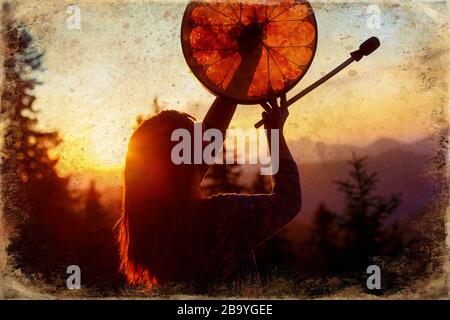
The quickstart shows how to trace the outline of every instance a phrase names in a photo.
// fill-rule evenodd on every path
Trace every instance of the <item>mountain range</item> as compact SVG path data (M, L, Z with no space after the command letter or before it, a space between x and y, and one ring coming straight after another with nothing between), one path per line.
M388 197L394 194L401 194L401 203L390 221L400 221L423 211L435 200L439 186L444 181L435 181L430 173L433 165L433 159L439 151L436 137L431 136L413 143L404 143L390 139L382 139L364 147L358 147L347 145L329 145L304 139L289 142L293 154L298 155L297 160L301 177L303 204L302 210L292 225L306 226L311 223L315 211L322 202L329 210L339 213L343 212L345 201L344 194L338 191L335 181L349 178L349 172L351 168L348 161L352 159L353 154L359 157L367 157L368 168L369 172L377 172L378 181L376 194L381 196ZM103 200L107 202L110 208L119 208L121 191L121 174L115 183L102 187ZM255 165L245 165L242 169L241 183L249 185L259 170ZM294 228L298 233L299 228Z
M378 182L376 194L381 196L388 197L394 194L401 194L401 204L391 219L396 220L413 215L422 211L435 199L440 182L434 180L430 172L433 165L433 159L439 151L436 137L431 136L412 143L404 143L391 139L381 139L365 147L358 147L347 145L330 145L320 142L313 142L307 139L300 139L289 143L293 154L297 155L296 160L299 165L303 199L303 206L301 214L297 218L298 222L307 224L311 222L314 212L322 202L328 209L338 213L343 212L345 199L344 194L338 191L335 181L348 179L351 168L348 162L354 155L358 157L367 157L368 171L377 173ZM249 181L249 175L247 171L243 176L245 181Z

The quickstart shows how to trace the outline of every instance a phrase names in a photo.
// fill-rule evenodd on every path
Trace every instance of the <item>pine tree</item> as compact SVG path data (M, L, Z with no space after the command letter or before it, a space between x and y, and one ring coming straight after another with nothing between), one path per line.
M375 195L376 187L378 181L376 173L369 173L367 169L367 158L358 158L354 155L353 160L349 162L352 167L350 174L351 180L341 180L336 182L340 191L344 192L346 199L346 209L344 217L346 259L348 266L358 269L362 267L367 267L373 257L378 255L389 254L385 249L392 248L392 244L396 243L398 248L402 243L397 228L388 229L385 222L395 211L399 205L401 200L400 195L392 195L388 199Z
M35 116L37 112L33 107L35 97L32 91L39 83L35 77L36 71L41 71L43 53L34 46L32 37L24 25L13 20L10 6L4 2L3 9L1 37L5 51L3 65L4 79L4 88L1 101L2 121L4 125L1 172L2 176L2 204L8 226L14 231L7 251L15 258L16 267L28 268L32 271L47 273L56 271L52 265L58 258L58 253L64 250L63 246L69 238L67 231L76 226L72 222L70 214L75 201L70 194L67 187L69 179L59 177L56 170L58 159L50 157L49 151L61 142L56 132L42 132L36 128L37 121Z
M149 117L150 117L157 114L163 109L161 105L157 96L155 96L151 107L151 111L149 115L147 116L142 115L138 115L134 129L135 129L144 121Z
M312 224L312 236L308 243L315 249L314 254L317 255L314 267L315 271L326 271L335 270L339 262L339 257L342 252L342 249L340 240L340 228L341 220L337 214L332 212L326 208L325 204L321 203L314 213Z
M224 156L222 164L215 164L211 167L204 180L203 189L204 193L209 196L220 193L240 193L245 191L245 187L239 183L239 179L241 175L241 169L240 165L234 163L232 164L227 164L225 157L226 152L224 145L224 150L223 154Z
M85 202L85 209L84 207L85 215L85 219L88 226L88 229L91 234L96 234L97 230L102 229L106 227L106 221L107 215L106 211L102 205L100 201L101 196L97 189L94 181L91 181L88 189L86 193Z
M84 197L84 221L83 236L87 239L80 251L79 260L83 270L83 280L86 285L104 288L113 288L116 286L121 285L123 280L122 275L117 272L119 269L119 260L113 227L114 222L108 211L104 207L101 202L101 195L96 186L95 182L91 181L90 185Z

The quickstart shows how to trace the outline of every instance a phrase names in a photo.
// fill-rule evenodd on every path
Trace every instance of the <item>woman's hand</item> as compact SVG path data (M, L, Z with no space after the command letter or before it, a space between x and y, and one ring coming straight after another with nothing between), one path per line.
M286 120L289 114L287 104L286 94L283 94L280 99L280 105L278 105L276 98L269 99L268 103L264 102L261 105L265 111L261 114L264 121L264 129L278 129L282 134L284 126Z
M268 140L269 148L271 152L271 156L274 157L273 152L279 152L279 156L274 159L286 159L293 160L292 155L288 147L283 131L285 122L289 114L288 109L286 96L287 95L283 94L280 99L280 104L279 106L275 98L269 99L269 103L262 103L261 105L265 111L262 115L264 122L264 126L266 130ZM272 141L272 130L279 130L278 141ZM272 143L276 143L279 145L277 147L273 146Z

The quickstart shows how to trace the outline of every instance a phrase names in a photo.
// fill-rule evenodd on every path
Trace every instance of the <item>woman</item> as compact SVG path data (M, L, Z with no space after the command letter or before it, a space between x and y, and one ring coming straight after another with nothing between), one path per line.
M164 111L143 122L135 131L130 141L125 168L125 185L122 216L119 222L119 233L121 269L130 284L144 284L148 286L170 282L191 281L201 283L225 280L241 280L253 274L252 250L259 244L275 234L294 218L301 209L301 196L298 171L283 134L283 127L288 114L285 95L280 105L274 100L263 104L265 128L279 130L279 155L280 163L278 172L273 178L274 186L271 194L255 195L220 194L207 198L202 197L200 187L202 179L208 168L206 165L175 165L171 160L171 151L176 143L171 141L171 134L176 129L183 128L189 130L192 137L194 129L194 117L175 111ZM248 88L261 55L261 40L252 32L243 32L239 39L242 61L229 85L229 91L243 86ZM204 129L215 128L221 131L223 137L236 109L236 104L220 97L214 101L203 122Z
M200 184L206 169L203 165L174 165L170 158L171 150L175 143L169 140L174 129L185 128L193 133L194 123L192 116L174 111L164 111L142 123L131 138L125 168L125 189L119 238L120 244L121 267L130 284L145 284L149 286L159 283L183 281L215 281L231 279L242 279L252 273L252 251L256 246L276 233L294 218L300 210L301 200L298 170L284 138L283 129L288 113L287 108L272 101L271 105L263 104L266 110L263 114L266 129L280 129L279 141L280 163L278 173L273 177L274 187L271 194L257 195L220 194L207 198L201 197ZM217 128L225 132L237 105L217 97L203 122L206 128Z

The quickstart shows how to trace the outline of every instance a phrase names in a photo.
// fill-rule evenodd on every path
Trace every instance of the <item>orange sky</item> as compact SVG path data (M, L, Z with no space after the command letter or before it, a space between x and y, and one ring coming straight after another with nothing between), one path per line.
M47 70L38 77L45 83L34 90L37 97L35 107L41 110L38 118L43 129L57 129L65 142L55 151L61 156L60 169L64 172L80 172L92 170L114 170L122 167L127 143L138 115L150 113L153 97L158 96L163 107L186 111L201 119L214 97L204 89L192 75L184 60L180 46L179 31L185 2L126 1L80 1L81 17L81 30L67 29L67 7L71 2L49 0L19 5L16 16L29 24L40 48L45 50L44 66ZM447 8L445 2L413 2L405 4L401 1L380 2L381 28L370 30L366 24L369 15L366 11L369 3L360 2L349 5L327 1L314 1L312 5L318 22L319 42L314 62L304 79L287 96L292 96L346 59L349 52L356 49L362 41L371 36L379 37L383 46L370 57L356 64L291 107L286 133L289 139L307 138L329 144L339 143L365 145L383 137L406 141L419 139L439 129L439 112L448 107L447 88ZM261 109L257 106L241 106L231 126L249 128L260 118Z

